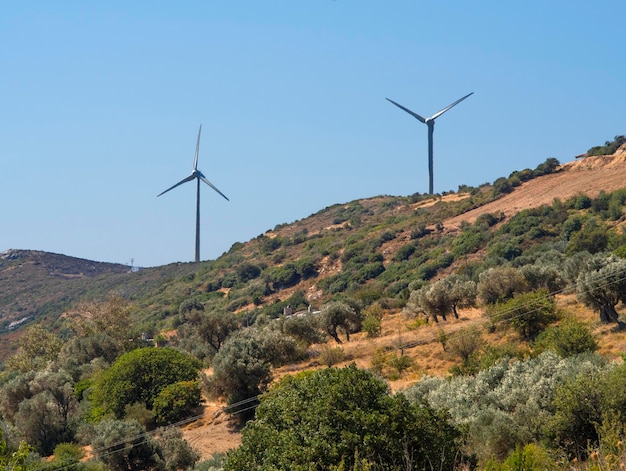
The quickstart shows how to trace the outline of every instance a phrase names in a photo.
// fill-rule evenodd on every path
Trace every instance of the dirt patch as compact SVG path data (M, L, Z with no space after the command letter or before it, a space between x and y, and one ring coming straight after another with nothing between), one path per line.
M181 429L184 439L201 454L201 460L206 460L217 453L224 453L236 448L241 444L241 434L236 428L232 420L227 413L223 411L224 404L213 402L207 402L202 407L201 418L185 426Z

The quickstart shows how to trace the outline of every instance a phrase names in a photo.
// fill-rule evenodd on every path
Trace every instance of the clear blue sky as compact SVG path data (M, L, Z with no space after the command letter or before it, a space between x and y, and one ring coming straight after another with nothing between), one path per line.
M43 250L94 260L152 266L194 259L195 184L189 183L157 198L157 194L191 173L198 125L203 124L199 168L231 201L227 202L205 185L202 189L202 259L215 259L236 242L244 242L280 224L296 221L331 205L379 195L407 195L428 190L427 127L385 100L386 96L427 117L471 91L475 94L438 119L434 134L436 192L456 190L461 183L476 186L555 157L563 162L626 131L624 95L626 84L626 49L621 22L626 15L626 1L548 1L286 0L147 2L3 1L0 10L0 252L9 248Z

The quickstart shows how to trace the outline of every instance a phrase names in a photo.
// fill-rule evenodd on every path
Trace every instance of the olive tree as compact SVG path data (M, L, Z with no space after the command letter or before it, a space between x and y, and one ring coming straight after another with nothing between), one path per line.
M614 256L598 254L588 259L586 264L581 270L577 282L577 296L579 300L589 307L596 309L599 313L600 321L604 323L619 322L616 307L618 303L626 301L626 260Z
M525 279L520 271L510 266L492 267L479 275L478 290L478 294L485 304L493 304L511 299L515 293L519 293L527 291L527 284Z
M322 306L320 314L320 324L331 337L338 343L342 343L337 329L341 329L345 333L346 341L350 341L350 333L358 331L361 327L362 318L360 310L355 304L344 301L332 301Z
M456 275L451 276L422 287L416 290L411 293L406 307L407 311L414 313L422 312L427 316L438 322L438 317L442 317L446 321L448 315L453 314L458 319L458 308L469 307L475 305L477 293L476 285L473 281L465 279Z
M213 394L226 397L228 404L232 405L244 400L254 398L263 391L272 379L270 362L264 358L262 344L256 336L246 335L242 332L236 332L228 338L213 360L213 374L209 381ZM255 404L253 400L253 404L246 404L244 409ZM238 412L240 408L236 408L230 412Z

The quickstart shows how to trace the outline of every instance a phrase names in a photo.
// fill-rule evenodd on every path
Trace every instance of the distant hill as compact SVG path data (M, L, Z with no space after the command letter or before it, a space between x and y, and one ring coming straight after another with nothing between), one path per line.
M379 196L331 206L293 223L279 225L247 243L237 243L217 260L198 263L179 263L132 272L129 266L90 261L64 255L28 250L10 250L0 253L0 357L5 356L15 344L14 339L25 325L36 322L52 327L64 311L74 308L81 300L103 300L111 292L117 292L133 302L138 320L144 323L146 329L159 329L170 325L182 302L194 298L210 306L218 306L237 313L276 314L290 301L319 305L335 293L354 288L355 282L365 287L376 281L377 287L392 296L407 286L406 273L423 272L421 276L427 279L443 269L451 270L459 264L450 255L452 243L464 224L471 224L483 213L499 214L501 223L523 210L551 204L557 198L563 201L581 194L596 197L601 191L609 192L626 187L626 145L622 145L615 154L608 156L591 156L551 169L549 174L526 179L533 171L525 169L504 179L511 183L501 195L494 191L495 184L463 189L456 193L432 196L415 194L407 197ZM407 254L419 239L425 241L416 254ZM419 252L437 244L441 245L424 256ZM352 272L342 278L349 267ZM424 270L431 270L426 278Z
M50 327L64 311L73 307L81 300L104 300L110 292L118 292L133 299L140 293L155 288L171 278L192 272L196 269L190 264L177 264L131 272L131 267L121 264L99 262L58 254L41 251L11 249L0 253L0 358L4 357L9 347L15 347L11 341L19 333L19 329L29 324L41 322Z

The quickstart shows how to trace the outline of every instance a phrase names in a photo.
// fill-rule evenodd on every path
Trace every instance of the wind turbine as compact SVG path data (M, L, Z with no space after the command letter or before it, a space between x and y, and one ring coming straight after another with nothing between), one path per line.
M196 217L196 229L195 252L195 262L200 262L200 182L203 182L209 186L227 200L230 201L226 196L203 175L201 171L197 169L199 148L202 125L200 125L198 135L193 168L193 172L187 177L161 193L157 197L185 183L197 179Z
M473 94L475 92L472 92L467 95L459 99L453 103L442 109L429 118L425 118L403 106L388 98L385 98L390 102L411 115L428 126L428 154L429 176L429 194L433 194L433 136L435 120L437 118L450 109Z

